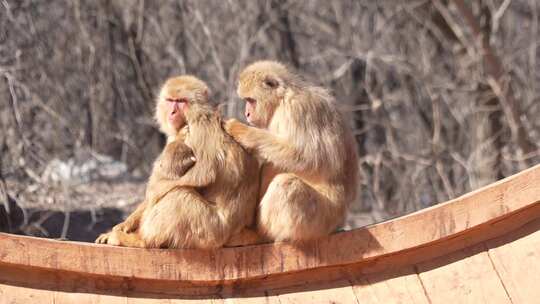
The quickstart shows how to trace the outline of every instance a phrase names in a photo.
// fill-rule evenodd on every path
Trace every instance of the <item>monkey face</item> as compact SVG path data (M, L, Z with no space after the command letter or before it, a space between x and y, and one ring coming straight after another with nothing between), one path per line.
M266 128L270 123L276 108L277 108L283 99L286 88L286 84L282 75L287 72L280 63L263 61L259 62L247 67L240 75L238 85L237 93L245 102L245 117L249 124L261 128Z
M187 108L188 104L188 100L185 98L181 98L167 97L165 100L168 124L175 130L180 130L185 124L185 112Z
M156 115L161 128L167 135L175 134L177 132L186 124L185 114L184 113L188 103L188 99L183 97L179 97L178 94L165 94L164 96L160 96L158 102Z
M208 97L208 88L204 82L192 76L185 75L168 79L162 88L159 95L157 104L156 117L162 131L169 136L174 135L183 127L186 125L186 113L191 104L198 103L206 104Z

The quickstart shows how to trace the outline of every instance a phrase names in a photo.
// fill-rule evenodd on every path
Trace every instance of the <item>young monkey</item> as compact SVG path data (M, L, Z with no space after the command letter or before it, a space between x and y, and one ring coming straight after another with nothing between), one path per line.
M208 249L222 246L245 227L251 224L253 220L258 188L258 165L256 160L252 157L223 130L221 118L208 102L208 88L204 82L192 76L181 76L167 80L158 97L156 117L161 129L168 137L166 146L154 165L148 184L144 202L123 222L114 227L111 232L101 235L95 243L150 248L197 248Z

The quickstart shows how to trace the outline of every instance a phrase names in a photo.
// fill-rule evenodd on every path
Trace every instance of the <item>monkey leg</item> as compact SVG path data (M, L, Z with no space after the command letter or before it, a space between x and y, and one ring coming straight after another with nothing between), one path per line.
M109 240L112 235L114 231L118 231L126 233L130 233L136 231L138 227L143 213L147 205L146 199L138 206L134 212L130 215L122 222L118 224L113 227L111 232L100 234L94 243L103 244L107 244L116 245L110 243Z
M249 228L245 228L239 232L231 236L231 237L224 246L227 247L235 247L251 245L260 244L270 241L264 238L255 231Z
M116 225L111 229L114 231L120 231L128 233L131 232L135 231L138 227L143 213L147 205L147 201L146 200L137 206L137 207L134 212L130 215L122 222Z
M161 199L157 204L146 210L141 221L139 233L146 246L152 248L201 248L205 249L221 247L228 239L232 231L229 218L219 213L215 204L206 200L194 190L186 188L179 188L170 192Z
M271 182L259 205L259 212L257 220L257 224L259 232L267 237L276 241L301 241L315 239L330 234L343 222L345 213L345 205L341 202L329 198L329 195L325 195L309 185L296 175L292 174L279 174Z

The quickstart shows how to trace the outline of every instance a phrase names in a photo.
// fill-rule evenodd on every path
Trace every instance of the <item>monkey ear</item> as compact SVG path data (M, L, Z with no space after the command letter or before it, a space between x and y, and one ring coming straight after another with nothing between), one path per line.
M266 76L263 82L266 87L273 89L277 88L279 85L279 81L273 77L271 76Z

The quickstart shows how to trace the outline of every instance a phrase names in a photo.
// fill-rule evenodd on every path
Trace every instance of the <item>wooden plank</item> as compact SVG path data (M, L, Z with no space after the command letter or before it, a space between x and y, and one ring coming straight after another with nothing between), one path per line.
M54 304L70 304L74 303L85 304L126 304L126 298L122 296L114 296L94 294L85 293L67 292L50 292L54 294Z
M138 298L128 297L127 300L127 304L196 304L222 304L224 303L223 299L215 298L204 298L182 299L175 299L171 298L171 299L164 295L162 299L149 297L150 298L142 298L136 297ZM169 297L174 297L173 295Z
M201 304L222 304L224 303L224 299L213 297L203 297L199 298L179 299L172 299L174 298L169 299L169 303L172 304L196 304L194 303Z
M342 303L358 303L357 299L351 287L348 282L343 282L337 285L344 285L343 287L331 288L324 288L319 289L315 286L309 286L309 290L305 290L307 286L300 286L295 288L285 289L275 291L279 299L279 303L303 304L304 303L333 303L337 304Z
M46 290L42 290L22 287L0 284L0 303L3 304L26 304L30 303L35 304L49 304L54 303L54 296L52 292Z
M423 284L427 296L431 303L469 303L473 304L484 303L488 304L505 303L511 303L502 283L492 265L484 245L480 245L423 263L418 265L419 276Z
M102 295L96 294L94 299L92 300L95 301L91 303L96 304L126 304L127 302L126 298L123 296L116 296ZM79 300L77 301L78 298L75 298L75 301L65 303L83 303ZM57 304L58 302L54 303Z
M147 298L128 297L124 300L126 300L126 304L168 304L171 302L167 299L163 299Z
M519 230L497 239L487 242L489 255L513 303L533 303L540 301L540 290L539 286L540 278L540 219Z
M540 164L516 175L448 202L401 218L360 229L336 234L302 246L285 243L229 248L212 251L194 250L149 250L47 240L0 233L0 265L19 265L36 268L60 270L90 275L118 277L148 280L195 283L199 286L205 281L209 287L217 282L244 281L321 267L340 266L370 260L383 260L379 257L393 257L404 251L416 248L426 248L435 243L440 244L446 238L461 237L467 233L481 228L490 229L491 222L497 221L525 208L531 208L540 204ZM436 254L444 254L443 246L436 249ZM469 242L483 241L480 235ZM460 245L457 241L450 250L454 250ZM334 250L337 248L347 248L347 250ZM415 258L424 256L419 253Z
M407 303L430 304L424 292L422 284L415 271L412 267L407 267L396 271L359 276L353 279L354 284L353 289L357 298L359 303L367 304L402 303Z
M224 299L224 303L229 304L279 304L280 302L277 296L266 295L260 295L262 296L244 297L238 297L234 298L234 297Z

